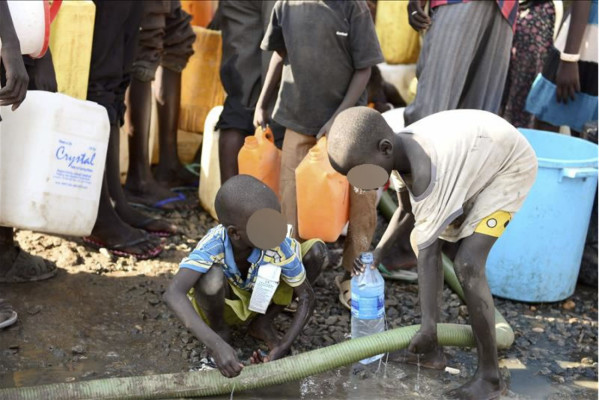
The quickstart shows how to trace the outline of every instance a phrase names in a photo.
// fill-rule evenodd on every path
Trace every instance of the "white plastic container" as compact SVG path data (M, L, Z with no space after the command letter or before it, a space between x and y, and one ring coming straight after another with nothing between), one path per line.
M215 128L224 106L217 106L210 111L207 116L205 122L201 158L200 180L199 185L199 199L202 207L217 221L217 217L214 203L217 192L220 188L221 184L219 157L219 143L220 131Z
M7 2L14 28L20 43L21 53L36 58L41 58L45 53L48 47L50 32L50 25L56 16L63 0L54 0L50 7L48 0L35 1L10 0ZM3 46L0 41L0 48Z
M108 116L105 108L93 102L80 100L62 94L40 91L28 91L26 99L15 112L8 107L0 107L1 122L0 127L0 225L56 234L79 236L89 235L96 221L110 129Z

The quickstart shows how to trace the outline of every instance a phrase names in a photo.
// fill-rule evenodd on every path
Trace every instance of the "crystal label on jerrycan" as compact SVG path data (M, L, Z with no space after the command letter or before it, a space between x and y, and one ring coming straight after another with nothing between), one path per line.
M102 186L94 183L102 179L104 167L98 160L101 154L105 154L106 150L106 144L92 140L86 140L79 137L63 135L55 141L51 157L52 157L51 167L49 173L50 186L49 191L56 194L77 197L95 201L99 196L99 190L94 188Z

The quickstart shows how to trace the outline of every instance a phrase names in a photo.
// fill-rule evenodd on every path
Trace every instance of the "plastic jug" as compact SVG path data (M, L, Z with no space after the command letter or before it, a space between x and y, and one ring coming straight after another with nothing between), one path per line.
M64 2L58 15L52 24L50 40L50 44L59 92L83 100L87 99L87 94L91 57L93 36L96 8L92 0L80 0L78 1L68 1Z
M301 238L306 240L314 238L318 238L326 242L336 242L349 218L349 194L350 186L347 178L335 171L329 161L326 149L326 137L322 137L295 170L296 181L298 224L298 233Z
M82 236L89 235L96 221L110 129L109 120L105 108L93 102L80 100L62 94L40 91L29 91L25 100L14 113L9 107L0 107L3 120L0 125L0 225L64 235Z
M215 10L217 6L216 2L212 1L183 0L182 0L181 3L182 8L189 14L193 17L191 23L194 26L206 27L211 21L213 17Z
M420 51L420 37L418 32L411 28L408 21L408 1L382 1L377 3L376 24L375 22L377 36L380 42L382 52L387 63L392 64L409 64L417 62Z
M47 50L49 42L50 32L50 26L62 4L62 0L53 0L51 6L49 0L37 1L9 0L7 3L10 11L11 17L21 48L21 54L30 56L33 58L39 58L43 57ZM0 49L3 46L0 40Z
M219 157L219 130L214 129L218 121L223 108L222 106L217 106L210 111L206 118L204 129L201 159L199 193L199 198L201 206L216 220L218 220L215 209L214 201L221 184Z
M245 138L245 142L238 155L239 174L247 174L253 176L267 185L279 196L279 183L281 159L281 151L274 145L274 136L269 126L264 130L258 126L254 136L249 136Z
M222 40L220 31L209 30L195 25L193 29L196 35L196 39L193 45L194 52L182 74L181 98L179 124L179 128L184 131L202 133L206 117L209 111L215 107L224 104L225 92L220 79L220 67L222 51Z

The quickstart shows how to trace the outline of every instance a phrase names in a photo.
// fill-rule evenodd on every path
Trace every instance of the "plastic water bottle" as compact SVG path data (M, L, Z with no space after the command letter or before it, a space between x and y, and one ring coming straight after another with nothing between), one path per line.
M360 260L365 265L365 270L363 274L353 277L351 281L351 338L357 338L385 331L384 287L384 279L377 269L370 269L373 262L373 254L367 252L360 255ZM360 363L365 364L371 363L381 358L384 354L379 354L367 359L361 360Z

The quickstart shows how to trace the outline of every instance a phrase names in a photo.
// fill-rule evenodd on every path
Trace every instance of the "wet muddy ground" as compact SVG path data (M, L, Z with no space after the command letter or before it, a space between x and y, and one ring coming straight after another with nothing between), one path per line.
M166 249L157 260L137 261L132 258L114 258L85 247L79 238L65 238L23 231L16 232L19 243L26 250L56 262L60 269L57 277L43 282L0 286L0 297L7 298L19 312L19 322L0 332L0 388L17 387L115 377L180 372L198 368L206 350L178 321L165 305L161 297L180 261L215 222L204 212L186 213L173 213L167 217L177 222L185 234L165 240ZM503 373L509 383L508 399L597 399L597 289L578 285L574 295L565 301L551 304L528 304L496 299L496 305L515 331L516 341L511 348L500 352ZM472 349L448 348L449 366L459 370L458 374L420 369L391 361L363 369L352 366L276 387L234 394L234 398L245 399L277 398L332 399L392 398L397 399L439 399L442 392L466 382L476 368L476 355ZM340 272L338 251L333 251L330 264L315 286L318 301L316 311L291 351L297 353L348 340L350 329L350 313L341 306L333 279ZM395 281L386 283L386 308L389 327L397 327L420 323L416 284ZM467 323L467 311L455 294L445 288L442 314L445 322ZM263 345L239 331L233 336L241 360L248 361L250 352ZM277 329L285 331L291 320L291 314L283 314L277 318ZM384 226L380 218L379 236ZM337 242L330 249L340 249Z

